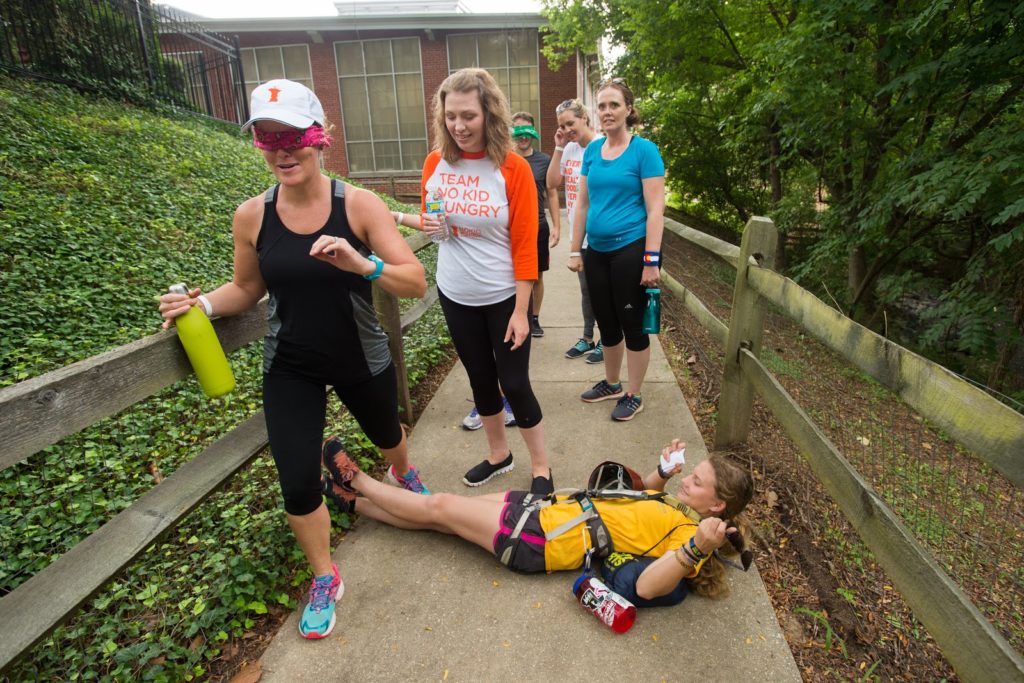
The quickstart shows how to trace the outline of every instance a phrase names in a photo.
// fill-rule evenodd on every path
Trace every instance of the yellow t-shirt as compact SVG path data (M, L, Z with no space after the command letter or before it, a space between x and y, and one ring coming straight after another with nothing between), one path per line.
M657 500L593 499L594 504L611 537L614 551L659 557L683 545L696 533L697 523L675 508ZM545 544L545 563L547 571L570 570L582 566L585 552L584 537L581 528L585 528L585 522L581 522ZM557 503L540 510L540 524L545 533L576 517L582 510L579 504L571 501ZM589 533L585 542L590 545Z

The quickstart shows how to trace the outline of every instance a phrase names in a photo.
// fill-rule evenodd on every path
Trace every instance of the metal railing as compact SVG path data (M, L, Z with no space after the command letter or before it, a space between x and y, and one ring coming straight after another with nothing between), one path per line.
M151 6L148 0L67 0L40 2L36 0L0 0L0 68L13 74L57 81L77 88L142 103L160 103L182 110L235 122L244 121L248 114L237 38L210 32L181 12L165 6Z

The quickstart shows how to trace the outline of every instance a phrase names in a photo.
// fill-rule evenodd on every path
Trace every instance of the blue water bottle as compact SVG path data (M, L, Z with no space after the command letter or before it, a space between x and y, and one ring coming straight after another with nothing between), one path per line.
M656 288L648 288L646 291L646 303L643 316L643 332L646 334L658 334L660 330L661 307L660 300L660 289Z

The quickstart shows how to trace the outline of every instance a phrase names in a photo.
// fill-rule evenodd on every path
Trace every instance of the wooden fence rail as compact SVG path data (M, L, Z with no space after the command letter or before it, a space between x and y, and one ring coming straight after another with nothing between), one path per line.
M666 231L701 247L737 269L732 321L727 325L666 271L663 282L728 351L722 397L729 410L720 409L716 445L746 439L752 395L760 396L807 458L814 470L964 681L1024 679L1024 661L994 628L758 360L762 317L768 301L775 304L808 332L893 391L1018 485L1024 484L1024 417L944 369L852 322L791 281L769 270L775 228L769 219L755 218L748 225L742 249L667 219ZM265 426L260 412L230 432L36 576L0 600L0 672L21 656L266 446ZM0 391L0 470L7 467L77 431L119 411L190 374L191 370L173 331L165 332ZM375 288L375 303L390 337L400 384L401 409L409 420L411 411L401 334L437 300L436 289L401 317L396 300ZM214 323L226 349L233 350L261 336L266 312L262 309ZM409 240L415 252L430 244L423 234Z
M0 669L1 673L69 617L90 598L268 445L262 410L226 434L40 572L0 600ZM173 328L19 384L0 389L0 471L74 433L120 411L191 374L191 367ZM409 396L402 341L403 333L426 313L438 297L435 288L403 315L398 317L398 299L374 285L375 304L391 342L401 396ZM262 337L266 328L266 299L255 308L238 316L214 320L214 327L228 353ZM430 245L430 240L421 233L407 239L414 252ZM411 420L411 401L403 405L406 419Z
M746 439L753 392L760 397L804 455L815 473L836 502L964 681L1024 681L1024 660L989 622L959 586L941 568L867 482L855 470L758 359L760 317L770 301L823 343L896 393L923 416L935 422L1019 487L1024 486L1024 417L943 368L875 334L832 309L797 284L765 267L774 241L775 226L768 219L755 217L747 224L741 249L666 219L666 232L699 246L737 268L731 325L719 321L694 294L665 272L662 280L727 351L716 446ZM758 302L751 301L749 293L757 292Z

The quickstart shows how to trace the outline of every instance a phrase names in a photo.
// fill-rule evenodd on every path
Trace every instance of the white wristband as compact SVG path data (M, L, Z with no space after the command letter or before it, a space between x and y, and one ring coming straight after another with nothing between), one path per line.
M554 149L554 151L564 151L564 147L560 146L555 146Z
M206 296L201 294L196 298L202 306L208 318L213 316L213 309L212 305Z
M580 257L582 256L581 252L577 251L573 251L575 252L570 252L569 255L571 257Z
M405 214L401 212L399 212L398 217L396 220L396 224L400 226L403 225L404 217L405 219Z

